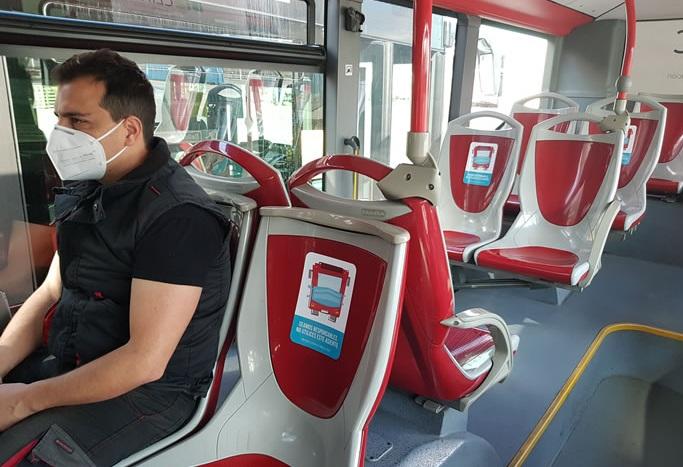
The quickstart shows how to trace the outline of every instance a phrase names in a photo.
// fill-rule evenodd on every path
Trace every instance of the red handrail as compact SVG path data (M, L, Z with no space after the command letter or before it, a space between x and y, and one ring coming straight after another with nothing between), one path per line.
M392 171L391 167L385 165L377 161L363 157L346 155L330 155L310 162L299 169L292 175L288 182L290 190L309 182L315 177L323 173L333 170L343 170L364 175L376 181L383 179Z
M212 140L201 142L193 145L180 160L180 166L188 166L196 159L206 153L211 153L223 156L233 161L242 167L258 183L259 188L245 195L254 198L260 206L290 206L288 195L278 171L262 159L241 147L225 141Z

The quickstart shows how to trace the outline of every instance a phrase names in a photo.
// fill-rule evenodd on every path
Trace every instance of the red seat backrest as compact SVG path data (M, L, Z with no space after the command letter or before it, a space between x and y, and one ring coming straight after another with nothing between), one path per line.
M520 122L523 126L522 142L521 144L517 172L519 175L521 172L526 152L526 151L533 127L537 124L544 121L557 116L558 114L538 112L517 112L512 115L514 119ZM568 121L553 128L554 131L565 133L569 130L570 124Z
M477 213L484 211L490 204L499 186L511 155L514 142L512 138L489 135L451 135L450 140L450 181L452 196L457 206L461 209L468 212ZM487 186L463 183L470 147L473 142L482 143L494 143L498 145L491 183Z
M271 235L267 245L267 278L268 336L273 370L279 387L290 401L306 412L321 418L332 418L342 405L356 373L375 319L387 269L387 263L379 257L348 244L326 239L315 239L313 251L311 237L288 235ZM356 268L354 286L356 290L351 297L346 330L339 345L340 353L337 359L296 343L290 338L302 277L298 274L283 274L282 271L299 271L304 269L306 258L311 251L353 264ZM362 287L362 293L357 292Z
M590 209L607 173L614 145L599 142L564 140L541 140L535 144L535 173L536 193L540 210L546 220L558 226L571 226L579 223ZM558 177L558 173L564 176Z
M618 188L624 188L633 179L646 157L649 149L655 136L659 122L655 120L647 119L631 118L631 124L637 128L635 135L635 140L628 165L622 163L620 174ZM628 146L625 138L624 149ZM633 137L631 135L626 136Z

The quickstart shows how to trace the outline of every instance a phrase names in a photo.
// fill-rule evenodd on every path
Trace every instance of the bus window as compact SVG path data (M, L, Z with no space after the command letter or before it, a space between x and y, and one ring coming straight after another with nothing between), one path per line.
M45 138L37 126L33 109L34 98L31 83L31 77L19 60L0 57L0 118L7 123L0 128L0 233L0 309L5 307L5 300L11 307L22 303L34 289L35 280L42 280L48 269L53 253L50 219L50 206L53 199L51 188L59 183L55 173L44 152ZM14 115L14 125L10 124L10 115ZM4 317L0 310L0 327ZM20 137L14 132L15 128L21 133Z
M220 2L208 2L200 0L163 0L153 1L125 0L113 0L106 2L85 2L74 0L31 2L0 2L0 9L23 12L52 17L85 20L89 21L184 31L214 35L303 44L307 43L307 9L306 2L302 0L232 0ZM316 44L324 44L324 15L325 1L317 0L315 4L316 8Z
M367 0L362 3L366 19L361 37L358 134L361 140L362 154L392 166L408 161L406 154L406 140L410 122L412 72L411 68L412 40L412 9L375 0ZM433 14L430 119L432 143L438 146L447 126L455 45L455 29L458 21L454 18ZM370 187L359 186L360 195L374 192Z
M323 75L315 73L178 65L166 63L139 63L153 85L157 109L155 134L167 140L174 158L179 159L192 144L209 139L225 140L240 145L262 157L281 172L285 181L302 163L302 132L319 136L323 129ZM10 93L15 126L7 125L7 132L15 128L19 152L18 160L4 161L15 165L5 171L13 182L2 180L2 199L10 201L0 206L0 291L6 292L11 306L21 303L33 289L34 285L42 283L54 252L53 229L53 188L61 183L54 170L45 151L46 140L56 122L54 107L57 90L50 78L50 71L57 63L54 59L45 57L0 57L7 65L9 83L0 89ZM206 169L217 175L236 177L248 176L241 168L224 159L204 160ZM12 271L12 285L2 277L3 271ZM29 264L18 274L19 262ZM5 151L1 157L10 159L12 151Z
M472 111L493 110L509 114L513 103L521 98L541 92L543 88L549 40L535 35L527 34L489 25L481 25L479 36L473 93ZM484 119L478 119L471 122L474 126L483 129L490 129L491 123Z

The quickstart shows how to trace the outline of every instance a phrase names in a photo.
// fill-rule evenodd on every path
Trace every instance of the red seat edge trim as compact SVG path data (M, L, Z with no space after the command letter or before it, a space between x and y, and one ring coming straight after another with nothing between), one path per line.
M627 215L624 211L619 211L612 226L612 230L623 231L627 229L625 227ZM635 227L641 223L646 213L642 213L629 227L629 230Z
M254 454L243 454L217 460L206 464L202 464L202 467L289 467L287 464L279 460L268 455L252 453Z
M39 440L37 439L30 442L18 451L11 457L4 462L0 467L13 467L18 466L20 462L26 458L37 444Z
M680 182L656 178L651 178L647 183L647 193L664 194L674 194L674 195L679 193L683 182Z

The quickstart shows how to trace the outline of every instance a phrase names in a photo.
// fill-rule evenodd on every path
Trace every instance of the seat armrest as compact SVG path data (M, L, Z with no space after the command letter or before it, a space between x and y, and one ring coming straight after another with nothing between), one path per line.
M616 217L619 212L621 205L619 200L613 200L607 207L603 213L593 232L593 242L589 258L589 273L585 279L579 283L579 286L584 287L588 286L599 269L601 265L601 257L610 231Z
M506 322L498 315L480 308L473 308L458 313L451 317L441 321L442 325L458 329L468 329L486 326L492 336L495 348L490 371L480 386L470 394L454 402L453 407L461 411L465 410L493 385L501 381L508 376L512 369L513 355L512 339Z

